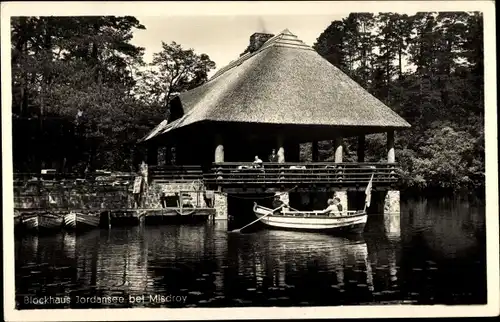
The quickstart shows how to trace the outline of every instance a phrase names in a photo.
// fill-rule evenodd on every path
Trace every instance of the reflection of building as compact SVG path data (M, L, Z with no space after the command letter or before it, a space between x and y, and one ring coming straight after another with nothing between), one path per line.
M367 235L368 254L367 255L371 270L376 272L372 281L375 292L388 291L394 291L398 285L399 266L400 238L400 216L395 214L385 214L382 216L372 216L373 219L385 229L378 230L376 235Z
M201 226L197 225L176 226L163 226L159 228L148 227L146 231L147 239L152 241L148 247L148 262L147 279L152 283L155 290L162 289L172 292L197 291L199 287L205 290L222 291L223 283L222 278L219 273L220 269L215 268L221 263L216 263L213 257L219 252L224 252L226 246L225 239L216 238L217 232L212 225ZM225 238L228 232L223 231Z
M327 235L270 230L258 234L255 238L259 240L253 244L250 254L238 256L238 264L240 275L249 276L255 276L257 286L263 286L262 278L271 283L268 287L285 287L296 284L304 276L317 273L311 273L311 268L315 267L318 271L334 275L340 285L345 284L345 272L361 271L366 275L358 274L358 283L369 285L369 290L373 288L372 268L368 260L368 252L366 243L362 240L351 240ZM248 253L247 249L241 253Z
M97 288L104 288L108 287L121 288L131 293L138 293L142 294L147 288L147 257L144 252L147 250L147 245L142 243L143 237L139 226L132 229L113 229L109 235L110 241L98 244L98 252L96 284Z
M384 227L386 235L389 240L399 240L401 233L401 220L400 213L387 213L389 214L384 214Z
M215 277L214 282L215 287L217 292L222 292L224 289L224 279L222 266L224 265L224 261L227 257L228 249L228 245L227 222L225 221L216 221L206 229L212 234L211 238L204 239L211 242L210 246L209 252L214 254L215 260L217 264L218 271Z

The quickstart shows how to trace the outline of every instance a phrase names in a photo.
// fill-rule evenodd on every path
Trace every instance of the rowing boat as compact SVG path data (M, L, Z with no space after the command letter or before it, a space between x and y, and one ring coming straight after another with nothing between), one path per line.
M23 221L22 216L19 212L15 210L14 219L14 226L16 231L23 227Z
M300 211L292 209L288 206L282 206L276 209L272 209L261 206L254 202L254 206L253 210L258 219L254 222L260 221L267 226L284 229L337 232L358 233L362 233L367 221L367 214L366 209L370 206L371 198L371 193L374 175L373 173L365 190L365 206L363 210L353 211L343 211L339 214L329 214L324 211Z
M64 216L64 223L65 227L75 230L83 228L94 228L99 226L100 220L100 215L98 214L89 213L87 214L74 212L70 212Z
M35 230L39 231L46 230L52 230L57 229L61 227L63 223L63 217L53 214L49 213L45 213L41 214L40 213L36 214L28 214L22 217L22 222L25 227L30 230Z
M367 219L366 211L362 210L358 211L345 211L340 215L335 216L326 214L321 211L297 211L284 208L280 211L276 211L272 209L254 203L253 211L258 218L262 218L260 221L267 226L284 229L318 231L338 232L359 233L363 232Z

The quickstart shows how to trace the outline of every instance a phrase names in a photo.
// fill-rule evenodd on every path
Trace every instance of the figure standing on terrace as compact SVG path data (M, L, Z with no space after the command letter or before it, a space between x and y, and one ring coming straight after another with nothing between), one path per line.
M176 165L176 152L174 147L172 147L170 151L170 164L172 165Z
M255 168L262 168L263 162L256 154L254 161L253 162Z
M276 163L278 162L278 157L276 153L276 151L277 150L273 149L271 155L269 157L269 162Z

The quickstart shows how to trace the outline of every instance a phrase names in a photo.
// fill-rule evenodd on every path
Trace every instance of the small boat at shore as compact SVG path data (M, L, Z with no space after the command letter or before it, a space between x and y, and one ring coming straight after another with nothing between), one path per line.
M26 214L22 216L22 223L25 228L29 230L42 231L54 230L61 228L63 224L64 218L55 214L49 213L36 213L34 214Z
M95 213L89 213L87 214L75 212L70 212L64 216L64 226L68 228L76 230L77 229L85 229L98 227L100 223L100 215Z
M370 206L373 178L373 174L365 190L366 199L365 200L365 206L363 210L353 211L341 211L340 214L330 214L323 211L299 211L284 205L276 209L267 208L254 203L253 211L259 221L268 226L285 229L301 230L352 233L362 233L367 221L367 217L366 208Z
M277 211L254 203L253 211L263 224L272 227L284 229L333 232L359 233L363 232L367 219L366 211L345 211L341 216L331 216L320 211L305 211L285 210Z
M14 214L14 226L16 231L22 228L23 224L23 221L22 216L19 212L15 211Z

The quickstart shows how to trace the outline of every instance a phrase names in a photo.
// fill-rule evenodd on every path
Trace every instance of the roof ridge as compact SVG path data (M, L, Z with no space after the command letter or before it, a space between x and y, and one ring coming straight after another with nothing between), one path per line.
M239 65L248 59L269 48L273 46L282 47L288 47L293 48L310 50L314 50L311 46L307 45L288 29L286 28L281 32L265 41L259 49L253 52L249 52L241 56L237 59L230 62L225 66L218 71L209 79L207 83L217 78L223 74L227 71Z

